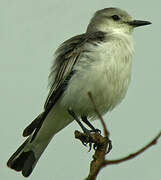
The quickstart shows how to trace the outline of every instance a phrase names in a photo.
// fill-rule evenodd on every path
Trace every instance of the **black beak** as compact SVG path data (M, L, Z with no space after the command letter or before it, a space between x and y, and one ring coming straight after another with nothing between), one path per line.
M129 22L128 23L128 24L134 27L145 26L143 25L148 25L152 24L152 23L148 21L134 20Z

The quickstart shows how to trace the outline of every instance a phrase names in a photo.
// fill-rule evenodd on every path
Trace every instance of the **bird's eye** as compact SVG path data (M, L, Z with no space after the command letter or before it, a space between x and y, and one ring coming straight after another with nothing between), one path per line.
M113 20L117 21L121 19L120 18L118 15L114 15L112 16Z

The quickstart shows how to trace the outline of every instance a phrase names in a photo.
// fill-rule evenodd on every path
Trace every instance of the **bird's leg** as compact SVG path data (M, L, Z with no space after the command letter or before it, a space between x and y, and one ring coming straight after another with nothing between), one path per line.
M86 116L83 116L81 117L83 122L87 124L92 130L88 130L81 122L80 120L76 115L72 109L68 109L68 112L80 126L83 131L86 135L87 139L82 140L84 141L81 140L81 141L83 144L83 145L87 146L85 145L89 144L89 151L90 151L92 147L92 143L93 143L92 141L91 132L99 133L100 135L100 130L95 128L94 127L88 120ZM106 153L109 153L110 152L112 148L112 144L111 140L107 137L106 137L108 141L108 149ZM97 144L93 144L93 148L96 150L98 146Z
M91 131L89 132L95 132L96 133L97 132L101 134L101 130L97 129L88 121L87 116L83 116L81 117L83 122L91 128Z
M68 108L68 113L75 119L73 120L77 120L76 121L80 126L83 131L87 136L87 141L86 139L83 143L82 141L83 145L85 145L86 146L89 142L89 150L90 152L92 145L92 143L91 138L92 140L91 135L91 131L86 128L81 122L74 112L73 110L69 109Z

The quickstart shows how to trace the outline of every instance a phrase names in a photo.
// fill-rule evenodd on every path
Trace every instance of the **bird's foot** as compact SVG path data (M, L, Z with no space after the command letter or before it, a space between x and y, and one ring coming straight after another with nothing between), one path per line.
M83 138L81 138L81 141L84 146L90 145L89 146L89 151L91 151L92 147L93 144L93 149L95 150L101 145L95 141L94 138L95 134L97 136L101 136L101 131L98 129L94 128L94 127L88 120L86 116L82 116L83 123L84 122L92 129L90 130L89 130L82 124L80 120L76 115L72 109L68 109L68 113L73 117L80 126L84 133ZM112 148L112 144L108 137L107 138L108 148L107 153L109 153L110 152Z
M85 137L83 141L82 139L82 144L85 146L89 145L89 149L88 152L90 152L92 148L92 143L93 145L93 150L95 147L95 143L93 141L92 133L99 133L100 135L100 130L92 131L94 130L89 130L85 128L84 127L83 131L85 135Z
M110 137L104 137L104 140L106 141L104 141L107 145L108 143L108 145L106 153L107 155L112 149L112 141L108 138ZM93 145L93 149L96 150L102 146L103 144L98 143L94 143Z

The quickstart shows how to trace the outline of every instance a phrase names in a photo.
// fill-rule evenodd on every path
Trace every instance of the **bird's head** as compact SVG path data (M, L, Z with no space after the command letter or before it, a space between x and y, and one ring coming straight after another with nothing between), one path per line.
M96 12L91 20L89 26L88 24L87 32L100 31L108 32L111 31L117 32L130 33L131 34L134 28L137 27L151 24L151 22L147 21L137 20L133 20L133 19L127 12L117 8L106 8Z

